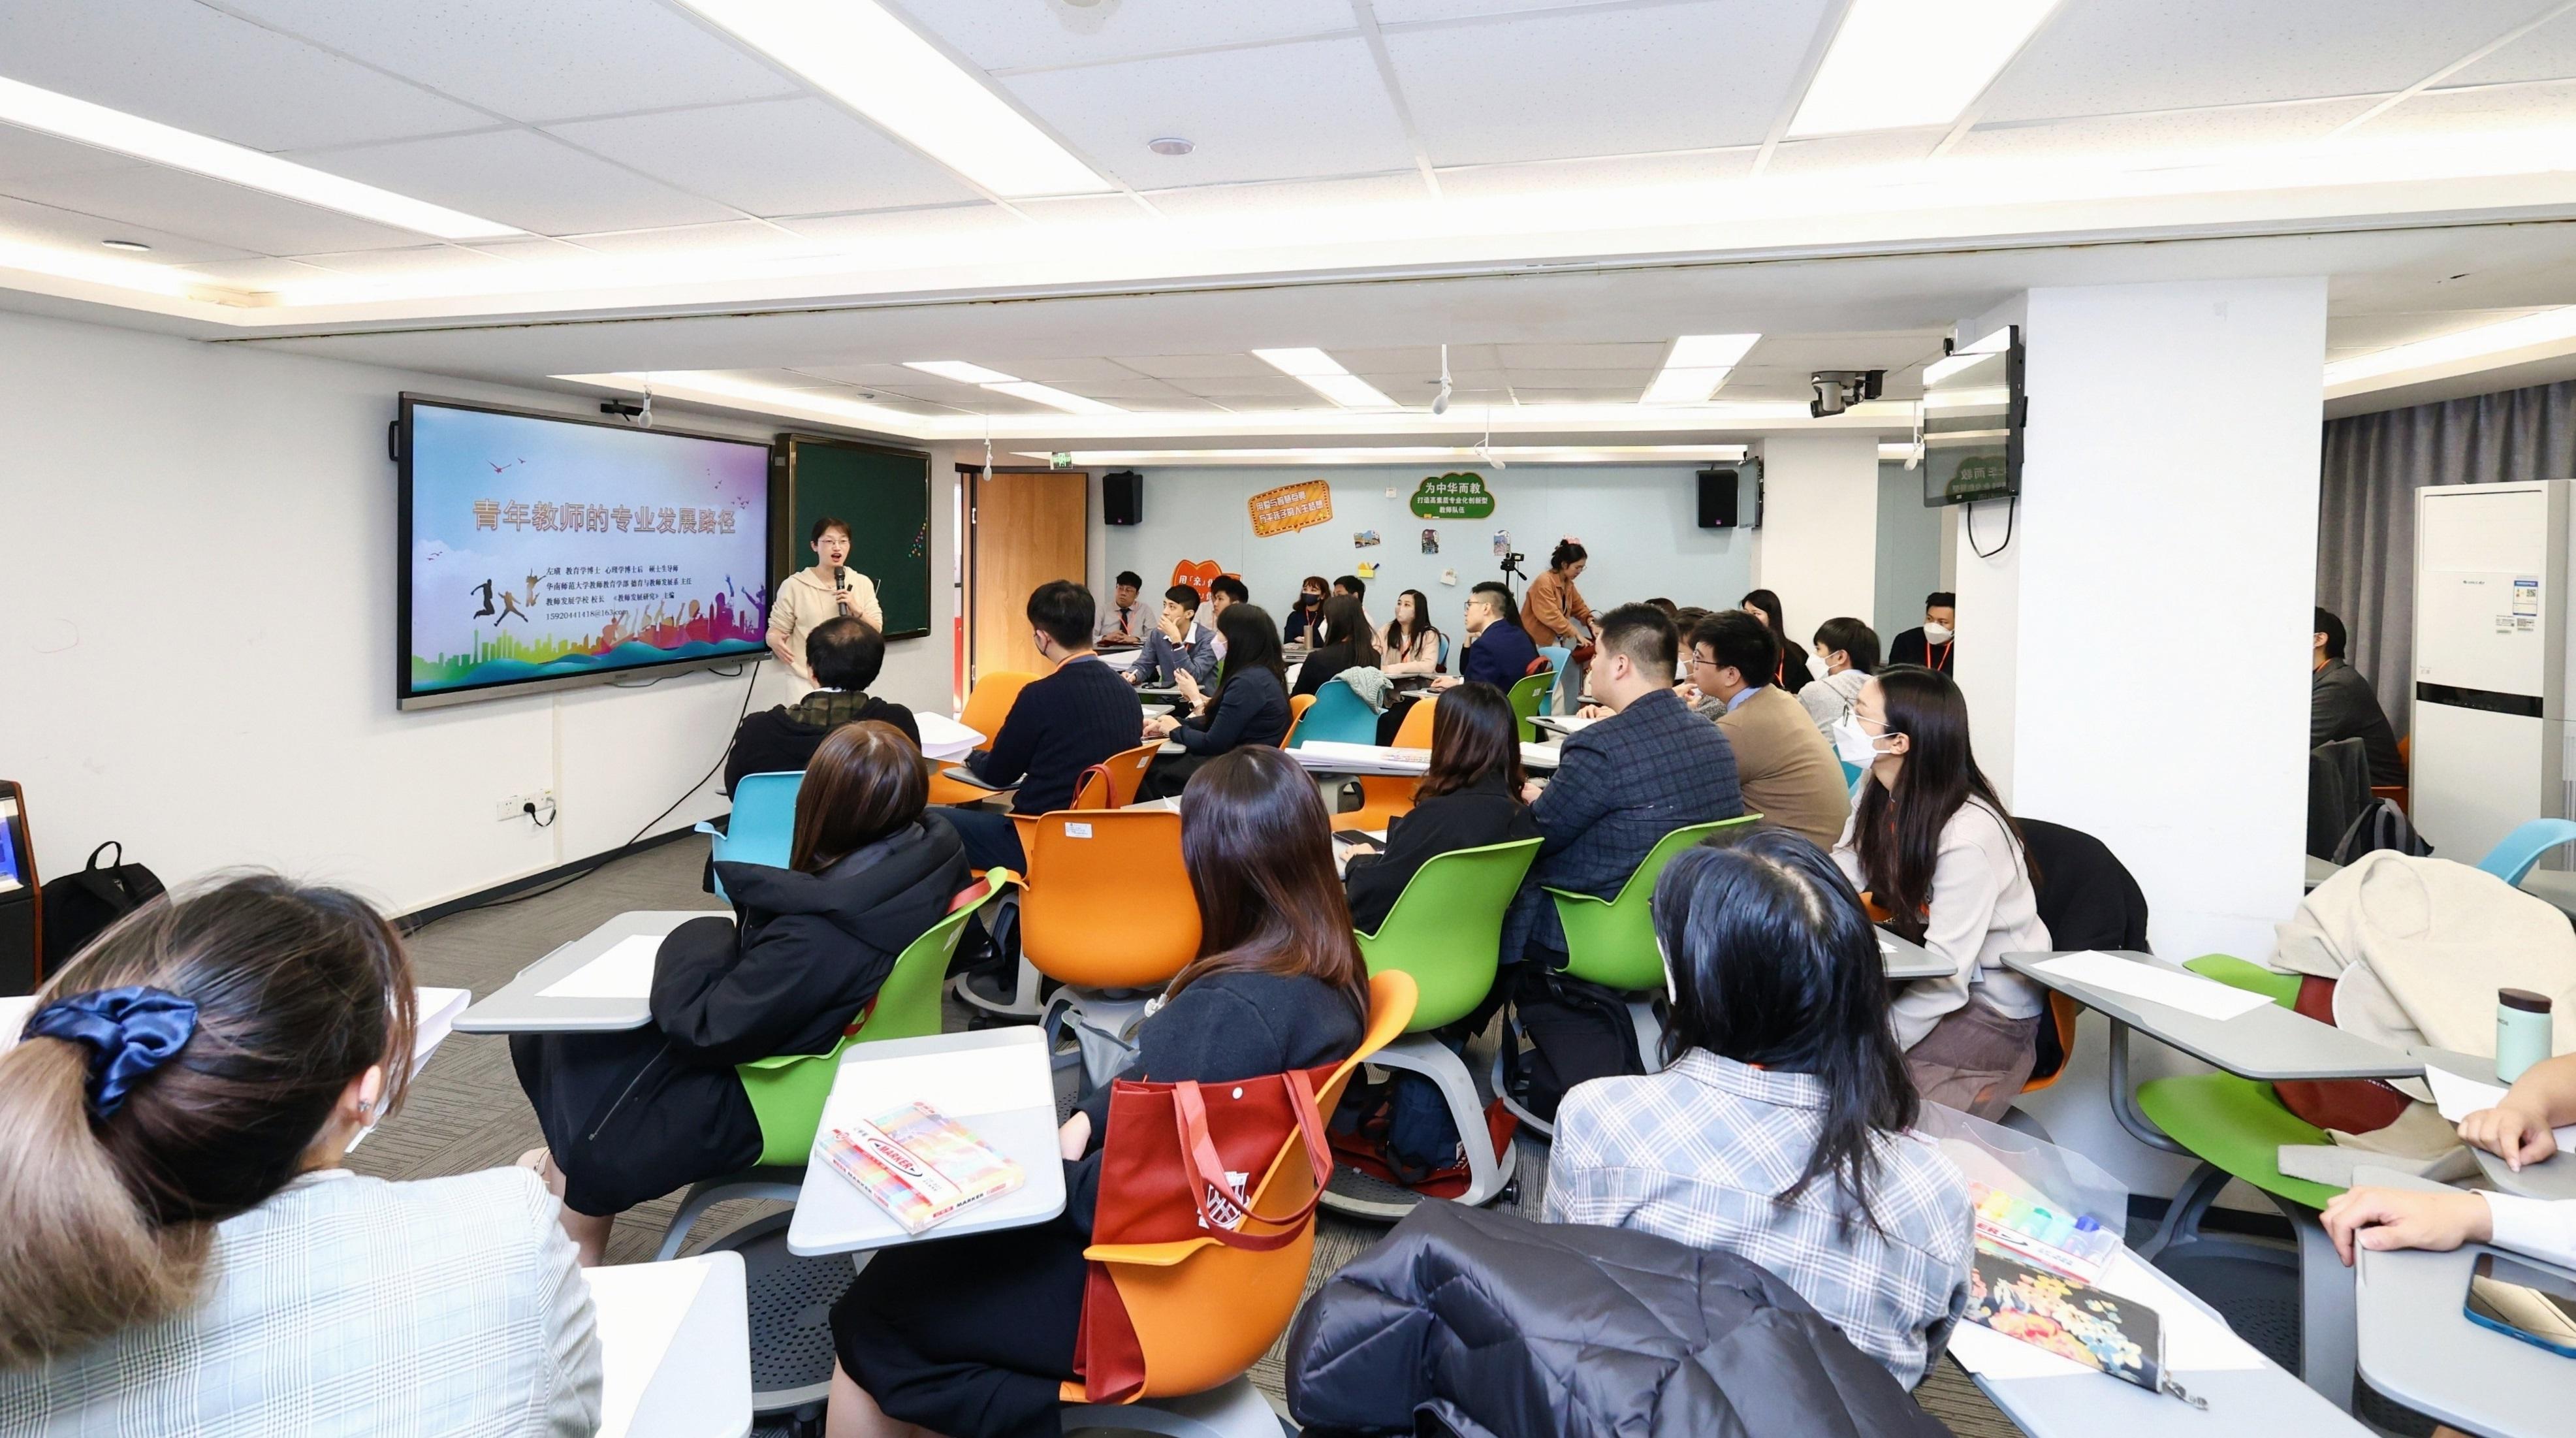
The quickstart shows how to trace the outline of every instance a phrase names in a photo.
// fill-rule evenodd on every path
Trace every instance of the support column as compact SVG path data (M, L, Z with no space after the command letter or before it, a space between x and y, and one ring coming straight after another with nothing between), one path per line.
M1831 617L1848 616L1868 621L1874 613L1879 480L1875 432L1823 432L1765 436L1759 443L1763 460L1764 514L1753 569L1755 585L1776 591L1793 632L1785 638L1802 650L1809 647L1816 628Z

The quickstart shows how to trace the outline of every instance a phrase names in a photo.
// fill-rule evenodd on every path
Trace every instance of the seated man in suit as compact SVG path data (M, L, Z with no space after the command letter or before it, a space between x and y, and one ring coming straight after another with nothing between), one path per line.
M2368 680L2344 661L2348 638L2344 623L2332 613L2317 606L2313 639L2311 748L2346 738L2361 738L2367 752L2373 786L2402 786L2408 782L2407 769L2389 722Z
M1471 681L1489 683L1506 692L1527 673L1529 665L1539 657L1537 649L1520 624L1511 592L1503 584L1490 581L1475 585L1466 603L1464 627L1470 641L1459 656L1458 673L1434 679L1435 691Z
M1186 672L1201 690L1212 690L1219 663L1218 645L1214 631L1198 622L1199 594L1191 585L1175 584L1165 592L1159 623L1147 636L1131 675L1136 683L1160 687L1178 684L1180 675Z
M1611 714L1565 739L1559 768L1543 790L1527 790L1542 839L1541 850L1506 921L1501 953L1505 962L1528 959L1561 968L1567 959L1562 927L1546 887L1614 898L1655 845L1677 828L1739 816L1744 812L1734 756L1723 733L1695 714L1673 689L1679 639L1672 621L1649 605L1628 603L1601 616L1590 678L1593 694Z
M1849 813L1849 786L1831 743L1818 731L1797 699L1772 682L1780 664L1778 642L1762 619L1737 609L1713 614L1690 632L1685 695L1696 692L1693 709L1714 722L1730 744L1745 811L1763 814L1766 824L1795 831L1829 851L1841 834Z
M1035 589L1025 608L1036 647L1055 669L1022 689L989 749L969 755L965 767L979 779L998 788L1017 786L1011 812L1037 815L1069 806L1084 770L1143 743L1141 709L1133 689L1091 647L1094 600L1085 586L1060 579ZM978 870L998 865L1024 870L1027 859L1010 815L981 808L954 807L943 810L963 841L969 862Z
M1093 647L1114 649L1140 646L1151 627L1141 597L1142 577L1132 571L1122 571L1115 576L1113 597L1099 606L1096 621L1092 628Z
M880 676L886 647L880 630L861 619L840 616L814 627L805 638L806 663L818 687L796 702L749 715L739 724L724 766L724 792L730 795L745 774L804 770L825 737L839 726L865 720L883 720L920 745L917 724L909 708L870 696L865 690Z

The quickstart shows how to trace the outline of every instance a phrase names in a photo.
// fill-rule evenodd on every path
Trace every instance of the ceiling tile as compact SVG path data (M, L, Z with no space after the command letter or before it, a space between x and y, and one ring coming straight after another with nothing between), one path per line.
M1000 205L983 202L971 205L882 211L847 215L797 217L783 222L788 229L843 250L861 250L876 244L912 244L931 240L957 246L960 256L970 256L977 245L1014 245L1023 243L1035 232L1031 224Z
M1432 195L1417 170L1324 180L1215 185L1145 191L1145 196L1158 210L1177 219L1215 218L1245 220L1279 217L1293 224L1313 217L1319 211L1406 203L1432 204Z
M796 371L821 380L873 388L902 384L922 377L920 373L895 364L880 363L876 364L804 364L795 366Z
M1016 360L1005 366L996 366L1027 379L1050 384L1078 381L1136 382L1144 379L1139 374L1112 360L1097 358L1071 357L1061 358Z
M1516 391L1526 388L1553 389L1586 388L1641 390L1653 379L1657 368L1650 366L1634 368L1540 369L1515 367L1508 371L1509 381Z
M192 265L200 261L246 259L252 250L134 223L103 219L91 214L21 199L0 196L0 239L65 248L83 254L114 254L98 247L109 238L131 239L154 246L149 256L127 256L134 259Z
M407 278L413 276L480 271L504 274L511 260L477 247L441 244L377 250L299 254L294 257L303 263L348 276L364 278ZM550 259L578 256L581 252L567 247L550 245L540 252Z
M142 162L121 154L94 148L45 134L0 124L0 182L22 178L142 167Z
M1189 391L1172 383L1134 375L1123 379L1052 379L1024 373L1024 377L1090 397L1111 401L1130 409L1160 408L1167 402L1191 397ZM1021 373L1031 367L1019 366L1010 372Z
M1591 190L1717 183L1749 177L1759 147L1747 146L1670 154L1577 159L1444 169L1437 174L1444 195L1460 199L1575 193Z
M553 235L637 229L737 218L731 211L528 131L510 130L331 151L326 156L296 157L339 174L527 230Z
M1348 0L1263 0L1258 4L1209 3L1205 0L1121 0L1077 6L1054 0L1009 5L953 0L915 0L903 5L917 25L986 70L1084 65L1221 45L1229 46L1353 31L1356 25Z
M2265 0L2088 0L2063 5L1989 91L1979 117L1987 121L2121 113L2387 92L2404 88L2548 8L2542 0Z
M349 0L223 0L228 8L515 120L540 122L803 93L801 86L670 6L647 0L426 0L415 3L353 3Z
M1777 146L1765 171L1766 175L1786 176L1919 163L1926 160L1947 131L1942 128L1887 131L1784 142Z
M255 258L189 263L187 269L229 287L256 293L272 291L298 284L336 279L332 272L293 260Z
M2354 133L2369 140L2388 136L2439 135L2545 128L2560 129L2576 124L2576 80L2463 89L2443 89L2418 94L2367 121Z
M1562 12L1497 24L1401 31L1384 36L1404 93L1433 164L1452 165L1679 150L1758 143L1788 100L1795 71L1823 18L1825 0L1701 0L1691 4Z
M798 98L549 126L555 135L678 187L761 216L827 213L973 201L981 197L945 169L827 101Z
M1437 345L1391 348L1335 348L1330 352L1345 366L1359 372L1416 371L1437 376L1441 352ZM1448 356L1453 376L1469 371L1492 371L1501 368L1501 361L1490 344L1454 344L1448 345Z
M1576 389L1543 389L1515 386L1513 392L1519 404L1609 404L1635 401L1641 391L1634 388L1611 390L1594 388Z
M1173 379L1172 383L1186 392L1204 398L1227 400L1249 399L1287 401L1313 396L1317 393L1296 379L1272 372L1266 376L1242 375L1213 375Z
M577 242L586 249L619 256L694 255L767 257L817 254L829 249L823 243L759 221L738 220L704 224L578 235Z
M2456 75L2445 78L2446 85L2469 85L2576 77L2576 13L2559 16Z
M344 58L189 0L79 0L70 3L0 6L0 61L8 77L251 148L273 151L488 127L492 118Z
M174 233L190 235L255 254L295 255L314 251L412 245L422 240L418 233L381 225L182 171L149 166L88 174L55 176L11 183L11 192L32 200Z
M2202 153L2290 144L2321 138L2377 103L2376 97L2363 96L2266 105L2212 107L2150 114L1977 126L1947 153L1965 159L2002 158L2088 158L2115 154Z
M1382 25L1393 26L1412 23L1486 19L1495 16L1541 9L1564 9L1586 4L1611 3L1611 0L1375 0L1374 11Z
M1803 372L1825 368L1894 368L1927 362L1940 356L1944 334L1934 331L1863 334L1766 335L1745 357L1744 369L1795 369Z
M1004 83L1035 114L1098 166L1139 189L1392 171L1410 167L1413 155L1364 41L1355 38L1312 41L1018 76ZM1175 158L1154 154L1145 145L1160 136L1193 140L1195 152Z
M1645 342L1582 344L1532 344L1496 346L1502 365L1516 375L1524 369L1626 369L1659 367L1670 348L1669 339ZM1709 332L1725 332L1721 326Z
M1241 377L1278 376L1279 372L1254 355L1236 354L1135 357L1119 357L1115 362L1133 371L1154 377L1184 381L1217 376Z

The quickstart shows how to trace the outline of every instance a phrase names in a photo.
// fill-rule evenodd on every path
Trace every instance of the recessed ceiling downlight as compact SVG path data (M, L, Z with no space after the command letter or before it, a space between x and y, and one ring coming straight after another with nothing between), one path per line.
M1149 141L1147 146L1154 154L1177 157L1191 154L1196 148L1194 142L1185 138L1175 137L1161 137Z
M129 252L149 252L152 247L147 243L126 239L108 239L101 242L104 247L114 250Z

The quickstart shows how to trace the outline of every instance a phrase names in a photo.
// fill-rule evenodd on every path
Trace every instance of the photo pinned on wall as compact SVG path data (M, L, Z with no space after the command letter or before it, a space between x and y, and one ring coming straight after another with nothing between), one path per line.
M1454 587L1459 581L1456 569L1444 569L1439 576L1439 581L1442 585Z
M1431 528L1424 528L1420 533L1420 552L1424 555L1436 555L1440 553L1438 530Z
M1376 547L1381 544L1381 537L1377 531L1370 529L1354 532L1353 537L1354 548Z
M1360 561L1354 565L1354 576L1365 581L1374 581L1378 576L1378 565L1373 561Z
M1511 552L1511 540L1507 530L1498 530L1493 533L1492 548L1493 555L1498 558L1507 557Z

